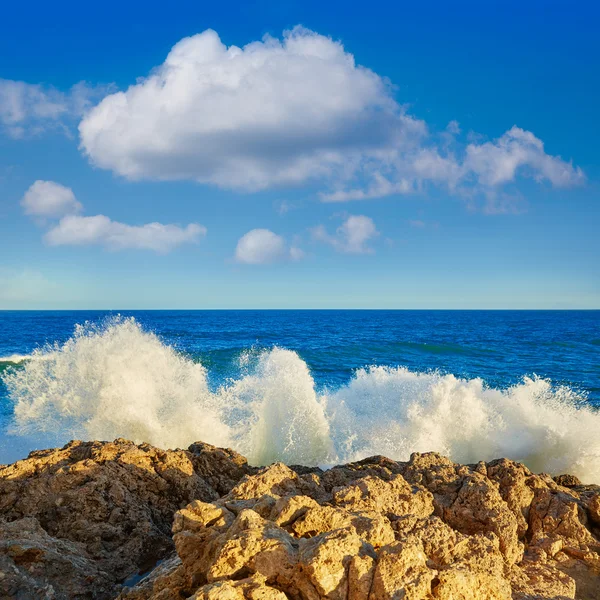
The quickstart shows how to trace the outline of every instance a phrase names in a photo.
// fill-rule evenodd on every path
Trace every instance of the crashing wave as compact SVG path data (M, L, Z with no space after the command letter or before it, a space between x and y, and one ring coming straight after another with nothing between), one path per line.
M358 370L347 384L334 390L318 389L306 363L293 351L275 348L245 356L243 374L212 390L206 369L142 328L134 319L117 318L103 325L80 325L67 343L36 350L22 366L2 375L15 408L10 433L22 436L54 436L58 444L74 437L105 440L123 437L167 448L184 447L197 440L234 448L258 465L280 460L289 464L328 465L380 454L405 461L413 451L438 451L463 464L503 457L525 462L533 471L570 472L584 480L600 482L600 413L585 403L585 398L567 387L557 387L541 378L524 378L522 382L507 389L489 388L482 379L462 379L449 374L413 372L405 368L373 366Z

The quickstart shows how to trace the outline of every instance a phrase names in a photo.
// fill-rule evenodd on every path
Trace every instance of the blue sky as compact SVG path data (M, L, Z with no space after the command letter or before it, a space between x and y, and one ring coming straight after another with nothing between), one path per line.
M279 0L231 4L104 2L101 9L76 3L12 5L4 9L0 32L0 252L0 308L600 308L599 169L600 43L595 29L600 10L593 2L503 2L347 3Z

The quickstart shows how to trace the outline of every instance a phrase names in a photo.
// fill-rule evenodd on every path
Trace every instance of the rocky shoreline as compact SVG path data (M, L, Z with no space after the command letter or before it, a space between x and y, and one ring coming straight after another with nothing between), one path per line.
M374 457L328 470L275 464L262 469L253 468L237 453L198 442L186 450L165 450L120 439L113 442L72 442L63 448L32 452L27 459L0 468L0 598L30 599L167 600L294 600L473 599L561 599L600 600L600 488L567 476L534 475L521 464L505 459L463 466L435 453L413 454L407 463Z

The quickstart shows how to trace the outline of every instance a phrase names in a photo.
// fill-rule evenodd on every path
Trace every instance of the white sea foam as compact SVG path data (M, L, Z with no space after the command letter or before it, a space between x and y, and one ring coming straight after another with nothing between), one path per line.
M530 378L506 390L489 389L481 379L467 380L437 373L415 373L404 368L372 367L358 370L348 384L335 390L318 390L306 364L295 352L278 348L243 356L243 374L214 391L209 388L205 367L187 358L130 319L118 319L102 327L80 326L66 344L38 350L23 366L3 376L14 404L14 435L53 436L61 443L71 438L106 439L124 437L165 447L184 447L197 440L235 448L247 456L252 464L266 464L276 460L300 464L332 464L380 454L404 461L414 451L439 451L458 461L469 463L506 456L524 462L533 470L553 473L570 472L589 482L600 482L600 413L582 403L582 398L566 387L554 387L546 380Z

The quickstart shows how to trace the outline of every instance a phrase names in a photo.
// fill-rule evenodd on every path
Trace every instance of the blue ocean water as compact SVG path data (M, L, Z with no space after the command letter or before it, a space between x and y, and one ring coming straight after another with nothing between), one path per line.
M514 311L250 310L246 311L123 311L119 313L92 311L0 311L0 404L1 408L0 461L14 460L45 443L62 443L73 437L124 435L163 445L183 445L197 439L237 446L259 462L281 458L323 464L379 452L401 457L411 450L439 450L463 459L502 452L549 470L566 468L600 478L589 464L600 457L600 418L595 407L600 406L600 311ZM591 454L582 463L581 452Z

